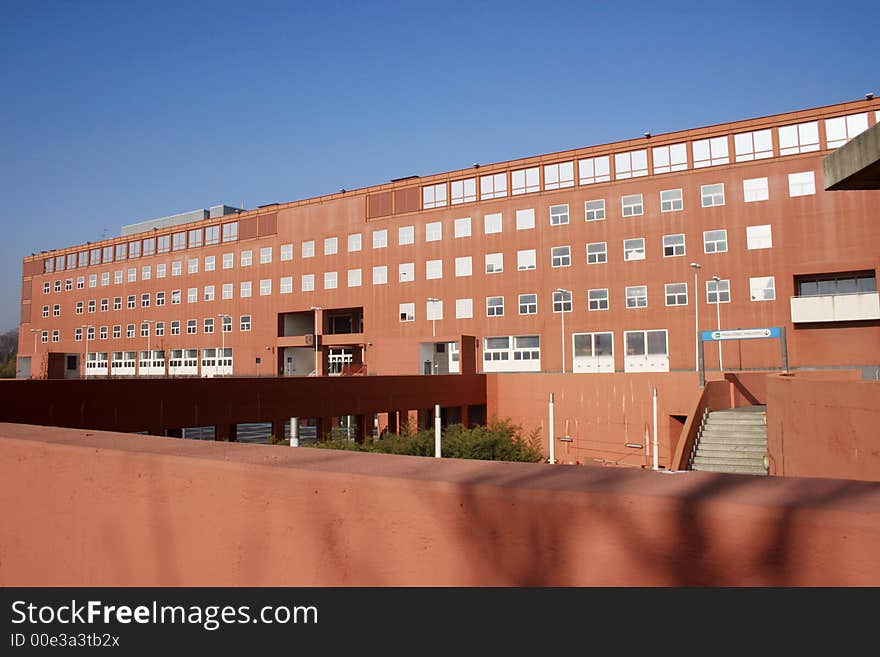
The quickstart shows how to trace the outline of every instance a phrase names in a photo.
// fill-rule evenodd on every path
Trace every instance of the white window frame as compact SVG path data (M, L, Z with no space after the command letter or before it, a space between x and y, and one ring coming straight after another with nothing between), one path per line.
M579 185L587 185L610 181L610 157L606 155L589 158L578 159Z
M625 306L627 310L633 309L646 308L648 307L648 285L637 285L635 286L627 286L625 289Z
M461 238L471 237L471 217L462 217L454 220L454 236L456 239Z
M571 266L571 249L570 245L561 245L557 246L551 247L551 268L562 268Z
M776 299L775 288L775 276L764 276L762 277L750 277L749 281L750 299L752 302L773 301Z
M503 252L497 252L493 253L489 253L485 254L485 263L484 272L487 274L493 274L502 273L504 269Z
M604 221L606 216L605 199L594 199L585 201L584 205L585 221L589 222L596 221Z
M766 129L734 134L734 140L735 162L741 162L773 158L772 129Z
M415 239L414 237L415 233L413 224L408 226L402 226L398 228L398 245L409 245L414 244Z
M503 232L503 217L502 213L492 213L483 216L484 223L484 234L498 234Z
M415 276L414 263L400 263L398 270L398 282L407 283L414 282Z
M362 283L362 270L359 268L355 269L349 269L347 273L347 287L361 287Z
M516 230L526 230L535 228L535 212L533 208L516 210Z
M463 256L455 258L455 277L467 277L472 275L472 256Z
M815 175L813 171L805 171L788 174L789 197L793 198L802 196L815 195L816 191L815 184Z
M693 168L701 168L729 164L730 160L729 143L727 135L692 141Z
M504 317L504 297L500 295L494 296L486 296L486 317Z
M444 182L436 184L422 187L422 205L423 209L429 209L447 206L447 184Z
M772 248L772 227L769 223L764 225L746 226L746 233L747 250L755 250L768 249Z
M455 205L477 201L476 184L476 178L468 178L451 182L450 187L450 201L451 205Z
M538 311L538 301L536 293L525 293L518 295L518 303L519 315L536 315Z
M535 249L528 249L526 250L521 250L517 251L517 270L520 271L536 270L537 258Z
M615 172L615 179L619 180L645 176L648 176L647 149L642 149L638 150L614 154Z
M338 273L335 271L324 272L323 289L327 290L330 289L337 289L338 285Z
M387 248L387 229L383 229L381 230L377 230L372 232L372 249L378 249Z
M360 252L362 249L362 233L357 233L348 235L347 240L347 252Z
M385 264L380 266L374 266L372 269L372 285L383 285L387 284L388 268Z
M511 172L511 189L512 195L518 195L536 192L540 191L540 171L539 167L531 167L523 169L515 170Z
M727 252L729 247L727 233L727 229L717 229L713 230L708 230L703 232L704 254L722 253ZM708 236L712 233L724 233L723 243L725 248L719 250L716 246L723 241L717 238L710 240ZM709 251L709 244L716 245Z
M678 143L652 148L652 154L653 174L660 174L687 170L688 166L687 157L687 147L686 143Z
M767 177L760 177L762 178L743 179L743 190L744 202L748 203L753 202L757 202L769 200L769 186Z
M562 189L574 186L574 162L570 161L544 165L544 189L549 190Z
M426 260L425 267L425 274L426 280L438 280L443 278L443 263L442 259Z
M591 265L600 264L607 264L607 242L602 242L598 242L588 243L586 246L586 252L587 264ZM595 249L591 252L590 247L598 247L601 246L601 251ZM591 263L591 257L594 256L593 261Z
M730 286L730 279L720 279L719 281L711 280L706 280L706 300L707 304L726 303L730 303L731 299ZM720 302L715 297L716 294L720 295Z
M506 197L507 195L507 172L491 174L480 177L480 196L481 200L485 200Z
M668 307L671 306L688 306L688 288L687 283L679 283L668 283L664 284L665 305ZM671 298L672 303L669 302Z
M777 127L777 133L779 144L779 155L783 156L808 152L818 151L820 149L818 121L811 121L803 123Z
M623 258L626 262L646 259L646 241L644 237L640 237L636 238L630 238L623 240Z
M588 303L588 311L603 311L608 310L610 306L609 289L607 288L598 288L594 289L589 289L587 297Z
M564 225L569 223L569 204L557 204L549 207L549 215L550 225L553 226Z
M472 298L464 298L462 299L456 299L456 319L473 319L473 302Z
M725 188L724 183L713 183L711 184L701 185L701 208L711 207L724 206L726 202L725 195Z
M442 222L436 222L425 223L425 242L431 242L442 241Z

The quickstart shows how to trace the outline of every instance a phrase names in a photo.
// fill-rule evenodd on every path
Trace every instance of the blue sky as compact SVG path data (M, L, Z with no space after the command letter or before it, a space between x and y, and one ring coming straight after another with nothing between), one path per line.
M21 258L31 253L116 235L123 224L221 203L256 205L287 201L423 174L639 136L857 99L880 88L876 33L880 12L877 2L675 2L655 3L523 2L417 3L321 2L53 2L0 0L0 213L4 238L0 243L0 330L16 326L19 312Z

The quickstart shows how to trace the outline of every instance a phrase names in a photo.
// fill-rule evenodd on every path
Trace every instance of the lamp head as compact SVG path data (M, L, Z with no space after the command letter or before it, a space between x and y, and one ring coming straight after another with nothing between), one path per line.
M701 265L695 262L691 262L690 265L692 268L696 269L700 269L701 267Z

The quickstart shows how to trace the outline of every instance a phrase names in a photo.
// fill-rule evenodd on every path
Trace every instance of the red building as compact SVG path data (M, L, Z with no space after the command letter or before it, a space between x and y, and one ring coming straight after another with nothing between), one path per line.
M339 374L407 374L456 372L460 336L477 336L478 371L516 373L491 378L488 410L542 428L547 391L555 391L567 442L564 459L638 464L645 455L626 446L642 440L652 389L660 390L664 460L672 449L676 427L697 391L697 330L784 327L789 369L880 367L880 303L875 282L880 253L880 194L875 191L825 192L821 164L827 154L880 121L880 99L871 99L600 145L427 176L182 223L94 243L44 252L24 259L19 354L21 377L280 375ZM706 370L779 369L782 361L778 339L706 343Z

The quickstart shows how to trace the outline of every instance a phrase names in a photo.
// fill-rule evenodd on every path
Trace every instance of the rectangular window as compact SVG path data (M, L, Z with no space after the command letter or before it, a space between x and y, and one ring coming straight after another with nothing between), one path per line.
M103 257L102 259L103 263L109 263L113 262L114 250L112 246L103 247Z
M127 307L128 309L132 309L136 308L136 296L134 295L128 295L127 298Z
M499 173L480 177L480 195L482 200L505 197L507 194L507 173Z
M571 253L570 246L551 247L551 267L555 268L560 267L567 267L571 265Z
M476 200L476 178L465 179L451 182L451 204L454 205L468 202L472 202Z
M725 228L724 230L705 231L703 234L704 238L704 253L718 253L727 251L727 232Z
M101 275L101 285L106 286L110 284L110 272L103 272ZM60 291L60 281L56 281L56 292Z
M233 284L227 283L222 285L221 296L222 294L222 299L227 300L233 298Z
M490 274L499 273L503 272L503 253L491 253L485 255L485 273Z
M99 336L101 340L106 340L108 337L108 327L106 326L101 326L100 329ZM56 335L59 331L53 331ZM58 340L54 340L52 341L56 341Z
M252 285L250 281L245 281L240 283L240 297L243 298L251 297L252 293Z
M241 315L240 318L240 331L246 332L251 330L252 319L250 315Z
M193 274L198 273L199 265L199 258L188 259L187 265L188 264L187 270L189 274Z
M494 213L484 216L484 234L494 234L502 232L502 213Z
M92 288L97 287L97 274L90 274L89 277L89 287Z
M180 320L172 320L170 326L170 335L180 335Z
M388 269L387 266L373 266L372 281L373 285L382 285L387 284Z
M155 305L161 307L165 305L165 299L166 299L164 291L156 292L156 296Z
M771 129L766 129L757 131L734 134L735 162L751 161L761 159L771 158L773 155Z
M455 238L471 237L471 218L468 217L456 219L454 222L454 234Z
M215 256L206 256L204 260L204 269L206 272L215 270Z
M203 324L203 332L206 334L213 334L214 330L214 318L205 318Z
M442 279L443 275L442 260L438 259L436 260L430 260L426 262L426 267L425 272L426 276L426 280L431 280Z
M528 315L537 314L537 294L522 294L518 296L519 314L522 315Z
M652 149L653 166L653 174L659 174L687 170L687 150L685 142L666 146L656 147Z
M790 197L795 197L815 194L815 183L813 171L803 172L788 174L789 190Z
M347 240L347 252L358 252L362 250L362 236L359 232L358 234L354 234L348 235Z
M661 212L665 212L678 211L683 209L683 198L681 189L676 189L674 190L666 190L660 192Z
M724 189L723 183L718 184L702 185L701 190L702 207L721 206L725 204Z
M173 261L172 264L172 276L180 276L182 273L182 261Z
M348 270L347 275L347 287L360 287L362 283L362 270L358 268L359 269L352 269Z
M181 303L181 290L173 290L171 293L171 305L177 305Z
M686 252L685 247L685 234L677 234L675 235L667 235L663 236L663 251L664 257L671 257L684 256Z
M137 268L132 267L127 270L127 282L136 282L137 278ZM116 277L115 283L122 283L122 272L118 270Z
M587 254L587 264L602 264L607 262L607 242L597 242L595 243L588 243L586 248Z
M426 320L443 320L443 304L442 300L434 300L430 299L426 301Z
M643 215L643 203L642 194L636 194L634 195L626 195L621 197L622 211L624 217Z
M238 222L230 222L222 225L222 240L225 244L225 242L236 241L238 238Z
M135 258L140 257L141 251L141 241L137 240L128 243L128 252L130 258Z
M627 309L647 307L647 286L631 286L626 288L626 307Z
M121 310L122 306L122 297L114 297L113 306L113 311L117 311Z
M693 168L698 168L721 165L729 163L729 148L727 136L699 140L692 142L692 149L694 161Z
M126 337L129 338L134 338L135 336L135 325L133 324L128 324L126 328Z
M415 321L415 303L400 303L399 306L399 322L411 322Z
M56 280L55 282L54 280L54 292L61 292L61 282L60 280ZM109 273L105 274L109 277Z
M65 291L72 291L73 287L73 279L69 278L65 280Z
M544 190L551 190L565 188L574 186L574 162L565 162L563 163L544 165Z
M559 205L550 206L550 225L561 225L569 223L569 208L568 204L561 204Z
M567 290L557 290L553 292L552 303L554 313L572 312L573 307L572 292Z
M121 260L125 260L127 257L127 244L123 243L121 244L117 244L115 248L115 258L117 261Z
M158 338L164 336L165 330L165 322L158 321L155 325L155 334Z
M414 281L414 263L400 263L399 266L399 282L410 282Z
M121 325L114 325L112 331L112 335L113 339L120 339L121 337Z
M520 271L536 269L536 249L531 249L529 250L522 250L517 252L517 269Z
M78 253L77 258L77 267L86 267L89 263L89 255L87 251L83 251Z
M426 186L422 188L423 196L423 208L428 209L447 206L447 189L446 182L434 185Z
M757 226L749 226L746 228L747 246L748 250L768 249L772 247L772 232L771 225L759 225Z
M187 334L197 334L197 319L188 319L187 322Z
M780 156L816 151L820 148L819 142L818 123L815 121L798 124L779 127L778 132Z
M84 289L85 285L85 277L83 276L78 276L76 282L76 288L79 289Z
M794 277L797 296L830 296L876 292L877 288L876 274L874 270L862 270L864 271L818 274Z
M222 267L224 270L233 268L234 264L234 253L224 253L222 260Z
M205 228L205 245L212 245L220 243L220 226L210 226Z
M750 295L751 301L766 301L775 299L775 276L767 276L765 277L752 277L749 279L750 283Z
M625 179L644 176L648 175L647 162L647 150L640 150L636 151L615 154L615 179Z
M387 248L387 229L382 229L384 230L373 231L372 236L372 245L373 249Z
M324 239L324 255L335 255L338 251L338 237L330 237ZM270 262L271 260L271 252L270 254Z
M150 335L150 324L147 322L142 322L140 326L140 337L146 337Z
M203 297L204 301L209 302L214 301L215 297L215 285L208 285L204 286Z
M314 240L310 240L302 243L301 248L301 257L305 259L314 257L315 253L315 244Z
M579 169L579 185L585 185L610 181L610 160L609 156L601 156L599 157L582 159L578 161Z
M74 340L77 341L82 341L82 328L78 327L75 329L74 336Z
M456 299L456 319L471 319L473 316L473 306L472 299L468 298L469 299Z
M516 230L522 230L533 229L535 226L535 213L533 209L516 210Z
M753 202L769 200L768 178L764 178L748 179L743 180L743 193L745 202Z
M665 285L665 292L666 306L687 305L687 283L670 283Z
M573 334L573 371L589 373L604 372L614 372L613 334L609 332L594 333Z
M188 288L187 303L196 303L198 299L198 288L192 287L194 288Z
M585 221L600 221L605 219L605 199L597 199L593 200L585 201Z
M272 279L260 279L260 296L266 296L271 295L272 291Z
M668 356L667 342L665 330L656 330L652 331L625 331L626 356L644 356L648 355L661 356Z
M315 286L314 274L305 274L301 276L301 288L303 292L312 291L314 290Z
M868 118L867 113L861 113L852 115L834 118L825 120L826 142L827 148L838 148L859 134L868 129Z
M499 317L504 315L504 300L503 296L486 297L486 313L487 317Z
M272 247L261 247L260 252L260 264L268 264L272 262L273 253L272 251ZM334 254L335 252L335 244L336 238L332 238L334 241ZM326 239L325 242L325 254L326 252Z
M512 186L512 194L515 195L540 191L539 176L539 167L524 169L511 172Z
M49 305L44 305L42 308L42 317L44 318L48 318L50 314L50 309Z
M161 254L166 253L170 251L171 243L170 245L171 235L162 235L157 238L157 253Z
M456 277L466 277L472 275L472 256L464 256L455 258L455 273Z
M324 289L337 289L337 272L333 271L334 272L324 272Z
M182 250L186 249L186 232L176 232L172 235L173 241L172 249L175 251Z
M624 261L645 260L645 238L632 238L623 241L624 252Z
M141 295L141 308L145 308L150 306L150 295L149 293L145 293Z
M53 316L58 318L61 314L61 308L60 304L55 304L53 307ZM103 298L102 303L102 311L108 310L107 306L108 300Z
M608 310L609 306L609 301L608 288L603 289L594 289L588 290L588 311L595 311Z
M200 248L203 243L203 233L202 229L193 229L188 231L188 244L189 248Z
M90 325L87 329L87 340L94 340L95 336L95 328ZM132 337L134 337L134 325L132 325ZM44 336L47 334L44 332ZM44 342L46 341L44 337Z
M232 329L232 317L228 315L224 315L220 317L221 319L221 333L231 333Z
M289 294L293 292L293 285L292 281L293 279L291 275L287 277L281 277L280 280L279 290L280 294Z
M83 314L83 310L84 306L83 301L77 301L75 305L75 314Z
M433 222L425 224L425 242L442 241L442 222Z
M414 226L403 226L398 228L398 245L408 245L414 243Z
M252 264L252 250L245 250L240 252L240 267L250 267Z
M718 281L712 280L706 282L707 303L711 304L722 303L730 303L730 283L729 279L723 279Z
M291 261L293 258L293 244L282 244L280 247L280 261ZM350 241L352 236L350 235L349 240ZM349 248L350 252L353 249Z
M94 266L101 264L101 248L96 248L89 251L89 264ZM48 261L52 264L55 264L51 261ZM50 266L50 270L54 268Z

